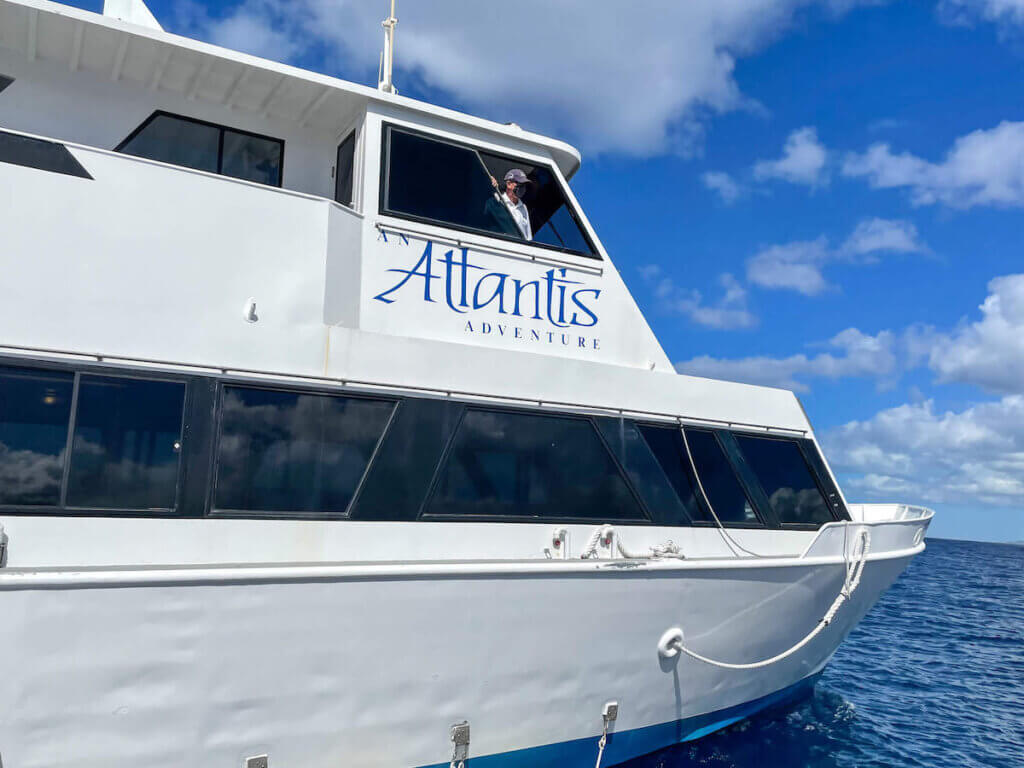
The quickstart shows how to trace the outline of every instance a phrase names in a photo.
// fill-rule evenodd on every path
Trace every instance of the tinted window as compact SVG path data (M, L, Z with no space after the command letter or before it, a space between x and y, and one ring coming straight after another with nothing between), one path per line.
M0 92L2 92L9 86L14 82L13 78L8 77L0 74Z
M215 173L219 172L220 129L215 126L186 120L168 115L155 115L132 137L119 148L122 153Z
M138 380L83 375L80 379L66 504L78 507L134 509L175 509L185 387L182 383Z
M226 387L219 447L215 505L218 509L310 513L338 515L346 511L393 410L394 404L389 401L233 387Z
M686 429L685 433L699 478L710 503L717 517L724 523L758 523L757 516L721 446L713 433L705 430Z
M782 523L797 523L818 524L833 520L825 500L797 444L794 441L737 435L736 440L746 460L761 484L774 511Z
M2 368L0 372L0 505L59 505L73 387L73 375L69 373L48 372L15 368Z
M223 175L273 186L280 185L282 156L280 143L276 140L225 130L223 140L221 167L220 171Z
M354 131L339 145L337 153L336 174L336 187L335 200L343 205L350 206L353 201L353 185L355 140L356 136Z
M640 429L643 436L679 498L683 503L693 520L712 522L712 519L701 502L699 492L684 444L681 429L665 427L641 426Z
M283 144L281 140L252 134L169 114L156 113L117 148L119 152L158 161L274 186L280 186L283 157Z
M595 253L566 197L561 185L550 169L527 161L493 154L462 145L436 140L388 127L385 134L388 156L384 168L385 180L382 212L409 216L519 240L529 239L541 244L593 257ZM516 169L527 177L523 199L530 225L526 231L518 225L510 209L511 201L501 195L506 192L505 175Z
M476 515L530 518L580 518L599 520L645 519L644 514L593 426L589 420L507 412L468 410L457 432L427 512L436 515Z

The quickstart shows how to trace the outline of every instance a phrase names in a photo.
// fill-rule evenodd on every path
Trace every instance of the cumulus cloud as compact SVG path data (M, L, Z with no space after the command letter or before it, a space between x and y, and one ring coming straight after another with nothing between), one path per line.
M469 3L458 0L436 0L430 3L406 3L399 8L397 83L400 89L413 78L450 93L469 109L499 121L511 121L576 141L589 151L620 151L642 155L695 149L708 115L750 106L733 77L737 59L753 54L786 31L803 9L824 5L835 15L858 3L853 0L698 0L671 4L642 0L628 5L574 1L521 0L515 4ZM276 57L283 52L298 63L327 59L328 65L352 78L376 75L385 3L344 0L246 0L214 16L184 11L181 26L211 41L239 45L250 52Z
M1007 505L1024 503L1024 395L1010 395L996 401L977 404L959 411L938 411L931 400L884 410L867 420L850 422L825 434L822 438L833 466L848 477L847 485L869 498L891 500L895 493L903 499L928 503L957 502Z
M823 294L830 286L822 271L827 264L836 262L857 263L875 263L883 253L926 253L928 249L921 239L914 225L908 221L874 218L860 222L839 248L833 250L824 236L810 241L800 241L766 247L749 259L746 264L748 281L763 288L792 290L808 296Z
M964 209L983 205L1009 207L1024 207L1024 122L1004 121L992 129L975 131L957 139L941 161L933 162L908 153L894 153L886 143L873 144L865 153L847 155L841 172L846 176L865 178L873 188L906 188L914 205L942 204Z
M724 330L754 327L757 323L757 317L748 307L748 295L746 289L729 273L720 274L719 281L722 288L722 296L713 304L706 303L701 292L695 289L685 289L678 286L672 278L666 275L660 266L651 264L640 268L640 273L651 287L662 311L679 314L702 326Z
M809 389L802 379L813 377L832 379L851 377L865 377L883 380L893 375L898 368L897 339L893 333L885 330L873 337L851 327L828 340L827 345L838 353L826 352L815 355L797 354L782 358L757 356L735 359L719 359L705 355L677 363L676 368L679 373L782 388L797 391L805 391Z
M775 160L757 162L753 169L753 175L757 180L776 179L811 186L816 186L826 183L828 179L826 169L828 152L818 139L816 129L812 127L803 127L791 133L784 144L782 156Z
M712 171L704 173L701 177L702 181L707 188L717 193L725 204L731 204L741 197L744 191L740 184L731 177L728 173Z
M934 336L929 357L929 366L941 380L972 384L995 393L1024 393L1024 273L995 278L988 285L989 294L980 306L982 318L974 322L965 322L953 332Z

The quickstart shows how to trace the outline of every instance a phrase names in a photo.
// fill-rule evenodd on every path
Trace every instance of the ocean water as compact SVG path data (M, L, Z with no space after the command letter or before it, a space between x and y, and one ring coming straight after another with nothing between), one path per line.
M894 768L898 767L955 768L1024 768L1024 546L928 539L927 547L840 647L811 697L782 709L764 713L697 742L681 745L623 764L629 768L747 768L774 766L789 768Z

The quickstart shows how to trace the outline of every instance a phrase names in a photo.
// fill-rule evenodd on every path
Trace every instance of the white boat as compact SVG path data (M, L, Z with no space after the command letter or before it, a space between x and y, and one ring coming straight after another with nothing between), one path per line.
M110 0L103 16L42 0L0 0L0 576L0 761L5 768L227 767L607 765L706 734L809 690L844 638L920 550L932 512L915 506L847 504L792 392L677 375L568 185L581 156L564 142L401 97L385 72L381 88L365 87L165 33L139 0Z

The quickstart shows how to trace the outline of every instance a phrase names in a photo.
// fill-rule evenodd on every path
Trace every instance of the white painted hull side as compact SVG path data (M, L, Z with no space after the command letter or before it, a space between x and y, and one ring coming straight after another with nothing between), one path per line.
M683 627L689 647L727 661L750 661L770 656L796 642L817 624L843 583L844 567L841 557L735 563L724 561L506 561L393 564L225 566L213 568L10 569L0 572L0 755L8 768L76 765L80 768L238 767L246 756L268 753L271 765L301 767L447 765L452 753L448 727L462 720L471 722L471 758L590 738L593 746L575 745L595 758L604 701L621 703L605 765L654 747L625 737L637 729L692 718L763 698L820 671L843 638L922 547L872 555L854 598L823 633L794 656L761 670L721 670L683 656L666 662L657 653L658 638L671 626ZM680 723L668 741L694 736ZM543 765L539 752L517 764Z

